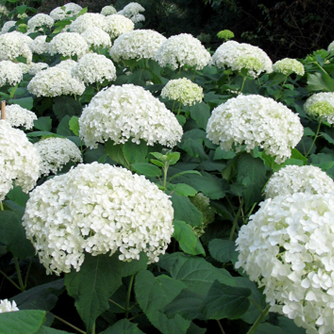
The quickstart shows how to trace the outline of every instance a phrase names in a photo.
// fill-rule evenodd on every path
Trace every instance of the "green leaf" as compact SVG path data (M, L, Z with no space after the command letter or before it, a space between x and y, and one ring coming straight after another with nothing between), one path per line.
M320 168L325 171L328 169L329 169L334 166L334 154L319 153L317 154L310 154L311 164Z
M210 109L208 105L206 103L202 102L203 103L198 103L194 105L189 107L190 113L191 118L195 121L199 128L206 130L207 123L209 118L210 118Z
M60 121L66 116L72 117L73 116L80 116L80 115L82 111L82 107L79 101L75 100L73 97L69 96L61 96L59 97L55 97L53 100L54 104L53 106L53 110L59 121Z
M179 161L180 157L180 153L178 152L168 152L166 155L166 161L167 161L169 165L173 165L177 163Z
M134 163L130 166L139 174L144 175L147 177L157 177L162 175L162 173L161 169L154 165L149 163L143 162L137 162L139 163Z
M205 251L198 237L191 227L191 226L184 222L185 221L174 220L173 224L174 226L174 232L173 236L179 243L180 248L181 248L185 253L193 255L201 255L206 256Z
M140 330L135 323L131 323L129 320L125 319L122 319L118 321L113 325L107 329L100 333L101 334L121 334L119 333L126 334L146 334Z
M191 129L193 130L188 131L183 134L182 141L178 146L183 150L187 152L191 157L193 157L197 158L201 160L205 160L209 158L208 157L204 150L203 143L204 139L206 138L206 134L204 130L196 129Z
M104 146L106 152L110 158L110 159L123 166L127 168L130 168L130 165L126 158L125 159L124 153L122 148L122 144L114 145L113 140L112 142L109 138L108 140Z
M333 145L334 145L334 139L328 134L324 132L320 132L321 136L329 143Z
M186 184L182 183L177 183L179 184L168 184L167 189L170 193L175 192L179 195L188 197L190 196L194 196L198 193L197 190L190 186Z
M19 105L23 108L30 110L34 107L33 106L34 101L32 97L23 97L25 98L11 99L8 102L11 104L17 104Z
M38 334L71 334L68 332L66 332L62 330L59 330L52 328L44 326L43 326L35 333Z
M236 153L232 151L226 151L221 148L222 147L217 147L214 154L214 160L219 160L224 159L228 160L233 159L236 155Z
M172 318L168 318L163 312L165 306L171 302L181 291L186 286L181 282L165 275L161 275L156 278L150 271L144 270L137 274L135 282L135 292L137 301L151 323L164 334L173 334L177 333L179 334L186 333L190 325L190 321L185 319L178 314Z
M45 321L45 317L46 313L45 311L35 310L20 310L22 311L12 312L0 313L0 334L35 334L41 327Z
M69 121L69 129L77 136L79 136L79 124L78 117L76 116L72 116L70 120Z
M310 128L309 127L305 127L304 130L304 136L311 136L311 137L315 136L315 132Z
M73 270L70 274L65 274L65 284L68 294L75 299L75 305L81 318L84 322L88 330L90 330L98 316L109 308L108 298L110 298L122 284L122 277L133 275L140 270L146 268L147 264L147 257L142 254L139 261L134 260L130 262L123 262L118 259L118 252L109 257L108 253L104 255L92 256L89 254L85 254L85 260L81 267L79 273Z
M44 131L51 131L52 127L52 121L51 117L47 116L48 117L41 117L34 121L34 127L39 130Z
M334 81L328 74L321 72L320 74L319 72L314 74L308 73L307 76L307 90L311 92L316 91L334 92Z
M34 132L30 132L26 134L28 138L29 137L33 138L36 137L59 137L58 135L52 132L46 131L32 131Z
M141 141L139 145L130 140L128 141L122 145L122 149L124 153L124 156L130 164L134 163L143 162L147 162L147 160L148 148L146 142L142 141Z
M214 239L209 242L209 251L211 256L217 261L222 263L226 263L231 261L234 265L238 257L238 252L235 250L236 246L234 241L223 239Z
M71 118L70 116L66 115L61 120L58 126L56 131L58 135L65 136L65 137L72 136L75 134L70 130L69 123L69 122Z
M251 294L251 290L246 288L234 287L221 283L216 280L212 285L206 297L203 302L201 310L207 317L209 319L213 319L218 320L223 318L234 319L238 319L249 309L250 303L248 298Z
M175 174L169 178L169 182L173 179L174 179L186 174L196 174L200 176L202 176L200 172L195 170L186 170L188 171L183 171L179 173Z
M15 187L9 191L6 196L9 199L18 205L22 207L25 207L26 203L29 198L29 194L24 193L21 188L22 187Z

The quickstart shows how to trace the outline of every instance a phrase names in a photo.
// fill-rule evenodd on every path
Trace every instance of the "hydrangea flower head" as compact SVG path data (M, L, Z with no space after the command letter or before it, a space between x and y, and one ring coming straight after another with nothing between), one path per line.
M151 59L155 60L155 55L157 51L164 41L167 40L164 36L157 32L153 30L145 29L138 29L132 31L121 34L114 42L114 43L110 50L110 55L114 61L126 60L133 59L138 60L144 58Z
M231 39L235 37L233 32L227 29L220 31L217 33L217 37L221 39L224 39L226 41Z
M0 87L7 85L14 86L20 82L23 78L23 73L21 68L20 65L9 60L2 60L4 61L0 61Z
M72 75L80 80L85 82L87 84L91 84L97 82L101 83L105 80L112 81L116 80L116 69L113 63L110 59L105 56L94 53L90 53L83 56L73 68L72 71Z
M10 302L8 299L2 299L4 300L0 300L0 313L4 313L8 312L19 311L19 310L15 302L15 301Z
M205 48L198 39L194 37L190 34L183 33L181 34L172 36L167 39L161 46L157 51L156 55L156 59L160 65L160 66L165 67L169 64L174 70L185 65L192 67L194 67L199 70L203 69L211 61L211 57L209 52Z
M49 15L42 13L38 13L30 18L27 23L28 31L30 32L34 32L38 30L44 26L51 28L52 27L54 23L54 19Z
M55 20L63 20L69 17L71 17L77 15L82 9L83 8L79 5L72 2L68 3L67 3L60 7L57 7L50 12L50 16Z
M263 287L267 302L271 306L270 311L277 312L294 320L297 325L306 328L306 333L332 333L333 329L334 305L333 301L334 289L334 250L333 246L334 234L334 193L323 194L295 193L293 195L277 196L260 203L260 209L250 217L248 224L241 227L236 243L239 256L235 268L243 268L251 280L257 282L259 287Z
M16 104L14 104L6 106L6 121L9 122L12 127L18 127L22 126L26 129L32 129L34 124L34 120L37 120L37 117L35 113L31 111Z
M77 65L77 62L75 60L71 59L61 60L57 65L53 66L56 68L60 68L67 71L71 74L72 73L72 69Z
M31 44L30 47L33 53L39 54L48 53L49 51L49 44L50 43L46 42L47 35L42 35L36 37Z
M148 91L141 87L130 84L125 84L121 86L112 86L98 93L94 96L89 104L85 107L79 120L80 132L80 137L84 139L87 146L93 148L97 147L97 143L103 143L110 139L116 144L122 144L130 140L135 143L139 144L140 140L144 140L149 146L158 143L164 146L173 147L182 137L183 131L176 118L163 104Z
M109 34L104 31L100 28L96 27L93 27L86 29L81 35L86 41L89 47L90 48L95 47L93 48L98 48L102 47L103 48L107 48L111 47L111 40Z
M103 15L107 16L110 15L116 14L116 10L112 5L109 5L105 6L102 8L100 13Z
M136 2L130 2L123 8L121 12L122 14L123 15L129 18L138 14L145 11L145 8L138 3Z
M1 169L0 178L0 201L4 200L5 196L13 187L13 181L16 186L20 186L24 192L30 191L35 185L39 175L40 159L37 151L34 147L28 140L24 132L18 129L12 128L8 122L4 120L0 120L0 171Z
M269 98L258 95L239 95L216 107L208 121L207 128L207 137L215 144L220 145L225 150L230 150L235 147L236 152L240 150L241 145L245 145L245 150L249 152L256 147L262 148L266 154L273 156L278 164L282 163L291 156L291 149L295 147L301 139L303 135L303 127L298 116L284 105Z
M285 58L283 59L275 62L273 66L273 70L276 72L281 73L287 76L293 73L297 74L298 75L303 76L305 72L304 66L302 63L295 59L289 58Z
M70 30L71 32L75 32L80 34L84 32L87 29L93 27L97 27L103 30L107 29L106 28L106 23L105 16L101 14L97 13L86 13L84 14L79 16L72 22L70 26Z
M329 53L333 53L334 49L334 41L330 43L328 47L328 51Z
M45 267L48 273L70 272L72 267L78 271L84 260L84 252L90 253L94 256L108 253L112 256L118 249L121 254L118 258L122 261L130 261L139 259L141 251L147 254L149 263L158 262L160 254L164 254L173 233L173 219L174 213L172 204L167 195L143 176L139 176L123 168L95 162L91 164L82 164L72 169L67 173L48 180L33 191L27 203L23 221L26 231L27 238L31 240L39 256L40 261Z
M202 102L204 96L203 92L203 88L186 78L182 78L180 79L174 79L169 81L164 87L161 92L161 97L173 100L178 101L185 105L190 105L194 104L198 102Z
M334 92L322 92L314 94L307 99L304 105L304 111L309 115L318 118L323 121L333 124L334 122Z
M7 33L0 35L0 46L1 44L0 53L0 60L12 60L14 61L17 57L22 56L27 59L27 63L31 62L32 58L32 53L29 46L33 40L27 36L27 37L21 33L15 31Z
M29 69L29 74L34 76L35 75L39 72L50 67L49 66L47 63L41 62L37 62L39 63L32 63L30 68Z
M110 15L105 18L106 24L106 26L104 30L109 34L112 40L116 39L119 36L124 33L134 30L134 23L128 18L122 15L116 14L112 14L114 15Z
M234 71L240 71L243 69L247 69L249 75L255 78L259 76L263 72L271 73L273 71L272 66L272 62L268 56L263 50L258 47L245 43L239 43L235 41L227 41L217 48L215 52L212 57L212 63L220 68L229 68Z
M0 33L3 34L8 32L11 28L15 26L17 21L11 20L6 22L5 22L2 27L1 30L1 32Z

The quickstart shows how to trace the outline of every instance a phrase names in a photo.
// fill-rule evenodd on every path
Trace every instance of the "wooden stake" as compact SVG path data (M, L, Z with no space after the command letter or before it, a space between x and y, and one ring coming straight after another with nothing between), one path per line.
M6 103L5 101L1 101L1 119L4 120L5 120L5 111Z

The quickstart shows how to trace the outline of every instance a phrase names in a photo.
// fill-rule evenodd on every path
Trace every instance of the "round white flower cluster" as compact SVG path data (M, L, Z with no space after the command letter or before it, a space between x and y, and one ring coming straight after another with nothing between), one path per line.
M281 73L287 76L293 73L297 74L298 75L303 76L305 72L304 66L302 63L295 59L289 58L285 58L283 59L275 62L273 66L273 70L276 72Z
M109 5L105 6L102 8L100 13L103 15L107 16L111 15L116 14L116 10L112 5Z
M318 167L310 165L304 166L288 165L273 174L269 180L265 188L266 198L272 198L281 195L291 195L297 192L305 192L313 194L318 194L334 192L334 180Z
M23 73L21 68L20 65L9 60L2 60L4 61L0 61L0 87L7 85L14 86L20 82L23 78Z
M49 15L42 13L38 13L30 18L27 23L28 30L29 34L31 32L33 32L45 26L49 28L51 28L54 24L54 19Z
M110 55L114 61L134 59L138 60L142 58L155 59L155 55L157 51L163 42L167 40L164 36L157 32L153 30L138 29L125 33L121 35L115 40L113 45L110 51Z
M65 32L57 34L50 42L49 45L49 51L51 55L58 53L65 57L67 56L71 57L74 56L81 57L89 51L89 47L86 41L79 33L71 32Z
M271 73L273 71L272 66L273 66L272 62L268 56L263 50L258 47L245 43L239 43L235 41L227 41L217 48L215 52L212 57L212 63L219 68L230 68L234 71L240 71L243 69L248 69L248 75L256 78L263 72Z
M79 16L72 22L70 26L70 30L71 32L75 32L80 34L84 32L85 30L89 28L96 27L101 29L105 31L106 29L106 23L105 16L101 14L97 13L86 13L84 14Z
M106 27L104 30L109 34L112 40L113 40L122 34L133 30L134 28L134 23L129 19L122 15L114 14L115 15L110 15L105 17Z
M221 148L227 151L235 148L236 151L240 151L242 145L245 145L245 150L249 152L258 146L264 150L266 154L275 157L275 162L279 164L283 162L291 156L291 148L294 148L302 138L304 132L303 127L298 116L281 103L269 98L258 95L239 95L216 107L208 121L207 128L207 136L213 143L221 146Z
M63 20L69 17L74 16L79 13L82 9L82 8L80 5L70 2L61 7L57 7L50 12L50 16L55 20Z
M39 141L34 144L34 146L39 154L41 159L40 174L46 176L52 173L56 174L65 165L70 162L77 163L81 163L82 161L81 153L78 147L70 140L66 138L49 137Z
M103 143L110 138L116 144L122 144L126 142L130 139L135 143L139 144L140 140L144 140L149 146L158 143L165 146L172 147L180 140L183 134L183 130L173 113L168 110L163 104L148 91L141 87L130 84L125 84L122 86L113 86L96 94L87 107L85 107L79 120L80 132L80 137L84 139L87 146L93 148L97 147L97 143Z
M304 111L309 115L318 118L322 121L326 121L330 124L334 124L334 92L322 92L314 94L307 99L304 105Z
M124 168L94 162L86 165L81 164L67 173L48 180L32 192L27 203L23 221L26 231L27 238L31 240L39 256L40 261L46 268L48 273L70 272L71 267L79 271L84 259L84 252L90 253L94 256L107 253L114 254L118 249L120 253L119 259L123 261L139 260L141 251L147 254L149 263L158 262L160 254L164 254L173 233L173 217L174 213L172 204L167 195L143 176L136 175Z
M117 13L118 14L123 15L128 18L131 19L132 22L136 23L145 20L145 16L139 13L145 11L145 8L140 5L141 4L134 2L127 4L122 10Z
M68 71L71 75L72 72L72 70L77 64L78 63L74 60L70 59L66 59L61 61L56 65L53 67L58 68Z
M174 79L169 81L164 87L161 92L161 97L173 100L178 101L185 105L191 105L197 102L202 102L204 96L203 92L203 88L186 78L179 79Z
M47 35L43 35L41 36L37 36L33 41L30 46L31 49L33 53L39 54L48 53L49 51L49 44L50 43L46 42Z
M12 104L14 105L10 105L6 106L6 121L8 121L12 127L18 127L22 126L26 129L32 129L34 124L34 120L37 120L37 117L35 113L31 111L16 104Z
M101 83L105 80L112 81L116 80L116 69L112 61L105 56L94 53L90 53L83 56L73 68L72 71L72 75L83 81L87 84L91 84L97 82Z
M334 41L330 43L328 47L328 52L331 53L334 51Z
M81 35L86 41L89 47L92 48L92 47L97 48L101 47L103 48L107 48L111 47L111 40L109 34L104 31L100 28L95 27L91 27L91 28L86 29Z
M0 178L0 201L4 200L5 196L13 187L13 180L16 186L20 186L24 192L30 191L35 185L39 175L40 159L38 153L32 144L28 140L24 132L18 129L12 128L8 122L4 120L0 120L0 171L1 169Z
M205 48L198 39L194 37L191 34L184 33L172 36L167 39L161 46L157 51L156 55L156 59L160 66L165 67L169 64L174 70L185 65L192 67L194 67L199 70L203 69L211 61L211 57L209 52Z
M37 62L39 63L32 63L30 68L29 70L29 74L31 75L35 75L39 72L50 67L49 66L47 63L41 62Z
M145 21L145 16L142 14L137 14L131 17L131 21L135 24L139 22Z
M8 312L19 311L19 310L15 302L15 301L10 302L8 299L3 299L5 300L0 300L0 313L4 313Z
M5 22L2 27L1 30L0 34L3 34L8 32L11 28L15 26L17 21L10 20L10 21Z
M26 58L28 63L30 63L32 59L32 53L30 49L30 45L32 41L31 37L26 36L18 32L14 31L0 35L0 46L1 44L0 52L0 60L15 60L17 57L22 56Z
M250 280L257 282L259 287L263 286L267 301L271 306L270 311L278 312L294 320L297 325L306 328L306 333L333 333L334 305L333 301L334 291L334 250L333 246L334 234L334 194L295 193L292 195L278 196L260 203L260 208L257 213L251 216L248 224L241 227L236 243L239 255L236 268L242 267L249 276Z
M84 83L75 78L72 77L70 71L57 67L50 67L49 69L43 70L39 72L32 78L27 87L28 91L38 97L42 96L47 97L52 97L64 95L82 95L85 89Z
M32 63L27 64L19 62L20 63L16 63L19 65L21 69L23 74L29 73L30 69L32 65Z

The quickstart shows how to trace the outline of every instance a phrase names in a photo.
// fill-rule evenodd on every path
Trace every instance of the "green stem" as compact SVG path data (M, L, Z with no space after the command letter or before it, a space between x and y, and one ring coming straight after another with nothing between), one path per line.
M275 98L276 102L279 98L280 99L282 91L283 91L283 87L285 84L287 80L288 76L286 76L283 83L280 88L279 93L276 99Z
M179 115L181 110L181 106L182 102L180 102L178 110L177 115Z
M125 316L127 320L128 318L130 308L129 307L130 303L131 293L134 277L134 275L132 275L130 279L129 285L128 288L127 296L126 307Z
M53 314L54 318L58 320L67 325L78 332L82 334L86 334L87 333L82 330L78 328L72 324L61 318L60 317Z
M270 307L270 305L267 305L266 307L261 313L257 319L247 333L248 334L253 334L258 326L266 316L268 314Z
M324 71L324 68L317 62L312 62L319 67L325 74L329 75L325 69Z
M4 207L3 206L2 201L0 201L0 211L4 211Z
M233 238L240 215L243 205L243 200L241 200L238 211L233 222L233 223L230 235L229 240L233 240Z
M167 180L168 166L169 168L168 164L165 163L165 166L163 168L163 186L164 190L166 190L167 184Z
M21 286L19 286L8 276L1 270L0 269L0 273L9 281L19 290L21 290L20 287Z
M224 334L225 334L225 332L219 320L216 320L220 329L221 333Z
M31 258L27 271L25 278L24 285L26 289L27 285L27 284L30 271L33 260L33 258Z
M20 289L22 292L25 291L25 287L23 281L20 268L19 265L18 259L15 255L14 257L14 261L17 275L19 283Z
M246 81L247 77L245 76L243 80L243 81L240 91L241 93L243 91L244 85Z
M91 329L90 334L95 334L95 330L96 326L95 321Z
M126 311L126 309L119 304L114 301L110 299L108 299L109 302L115 305L124 311Z
M319 133L321 125L321 121L319 121L317 131L315 135L314 139L310 148L306 154L305 158L306 157L307 158L311 151L315 143Z

